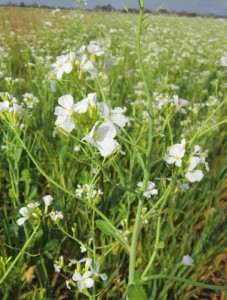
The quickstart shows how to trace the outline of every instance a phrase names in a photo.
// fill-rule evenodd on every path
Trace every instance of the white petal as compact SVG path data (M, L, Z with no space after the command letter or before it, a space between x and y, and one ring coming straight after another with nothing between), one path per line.
M89 93L87 96L88 101L89 99L89 103L92 107L93 106L96 104L97 97L97 94L95 93Z
M67 132L71 132L75 127L75 125L74 121L71 117L59 116L58 115L57 121L56 119L55 125L63 129Z
M192 266L194 264L194 260L188 255L184 256L183 257L183 264L187 266Z
M60 116L70 116L72 113L64 108L59 106L56 106L55 109L54 114Z
M95 281L91 278L86 278L88 279L85 279L84 283L87 288L91 288L93 286L94 282Z
M176 144L172 146L171 146L169 150L170 157L171 156L177 157L176 156L180 158L184 158L183 157L185 153L185 148L184 150L181 144Z
M108 277L105 273L103 273L99 275L100 278L105 281L109 278Z
M120 127L124 127L127 121L127 118L122 114L112 114L111 119L111 121Z
M72 66L71 62L67 62L63 65L63 69L65 73L69 74L72 70Z
M138 187L142 187L143 183L141 182L140 181L137 185Z
M105 139L109 139L107 140L113 139L116 135L116 130L113 124L109 122L101 126L97 129L96 134L97 138L96 141L104 142Z
M185 175L185 177L189 180L187 181L194 182L198 181L202 180L202 179L204 176L203 172L201 170L197 170L193 172L187 172Z
M176 162L176 159L173 157L166 157L165 155L164 159L168 164L172 164Z
M83 278L82 277L79 272L75 271L72 277L73 280L75 281L79 281Z
M86 271L83 275L82 277L85 279L91 277L92 273L91 271Z
M96 71L91 61L89 60L87 61L86 61L82 67L82 68L84 71L93 72L91 73L95 72L96 72Z
M53 201L53 197L51 195L47 195L42 198L46 206L49 206Z
M190 159L190 165L188 169L190 171L194 170L198 165L200 162L200 158L195 156L192 156Z
M96 141L96 144L102 156L105 157L109 155L115 150L118 145L119 144L115 141L117 140L111 139L105 139L104 141L100 142L101 141Z
M81 290L85 288L85 283L82 281L77 281L77 285L80 290L81 288Z
M27 217L28 213L28 208L27 207L24 207L20 208L19 212L23 217Z
M57 71L57 73L56 76L57 74L57 79L61 79L63 74L63 70L59 68Z
M35 208L39 206L41 204L38 202L34 202L36 203L30 203L26 206L29 208Z
M74 108L74 112L76 112L80 114L85 113L87 110L88 106L89 102L88 104L88 99L86 98L82 100L75 104Z
M179 167L181 167L182 163L182 160L178 158L177 157L175 165Z
M27 217L23 217L21 218L16 221L17 225L22 226L20 225L24 224L24 222L29 218Z
M59 98L58 101L59 105L60 105L64 108L68 110L73 110L74 105L74 101L73 97L69 94L68 94L66 95L65 95Z
M99 107L101 114L100 112L100 117L104 119L104 120L108 120L109 116L109 109L106 103L105 102L101 102L97 104L99 105Z

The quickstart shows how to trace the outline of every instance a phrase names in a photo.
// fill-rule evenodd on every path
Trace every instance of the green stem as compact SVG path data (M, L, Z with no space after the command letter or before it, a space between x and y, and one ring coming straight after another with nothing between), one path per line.
M25 243L23 247L10 266L4 274L2 278L0 280L0 287L1 285L6 278L7 278L9 274L12 270L15 265L23 254L24 254L25 250L26 249L33 238L38 230L40 225L40 222L35 228L33 232L26 242Z
M25 144L18 134L15 128L13 127L11 127L15 134L15 135L22 146L36 167L41 174L51 183L59 189L61 190L72 197L77 199L79 201L88 206L98 214L110 227L113 231L118 233L118 236L121 243L129 252L130 250L130 248L128 244L118 230L109 220L102 212L91 203L75 195L75 194L68 190L63 187L47 175L43 170L38 164Z
M149 271L152 265L155 258L157 249L159 242L160 236L161 220L161 216L158 216L157 225L156 234L156 238L154 250L147 266L142 274L141 278L145 277L146 275Z
M129 269L129 285L134 283L135 269L136 256L136 252L138 240L139 231L140 227L141 216L143 205L144 200L139 200L139 202L137 210L136 218L133 232L131 245L130 250Z
M204 134L206 131L206 130L201 133L201 131L206 125L210 120L220 109L225 103L226 101L227 103L227 98L225 98L221 104L220 102L220 104L208 117L203 123L201 126L196 132L192 139L190 140L189 145L192 145L195 140L200 136Z
M142 282L146 282L151 280L160 279L170 279L176 281L182 282L188 284L199 287L209 289L223 291L227 291L227 286L221 286L206 284L199 282L194 281L189 279L186 279L174 276L168 275L151 275L153 276L144 277L142 280Z

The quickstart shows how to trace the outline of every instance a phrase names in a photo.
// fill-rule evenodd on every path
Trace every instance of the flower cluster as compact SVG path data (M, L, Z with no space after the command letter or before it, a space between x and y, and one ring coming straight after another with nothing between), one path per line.
M205 154L201 152L201 148L199 145L195 145L193 153L189 156L189 166L187 162L187 164L185 176L188 181L191 182L201 181L204 176L203 171L199 169L194 169L199 165L204 165L206 170L209 171L209 166L205 158ZM182 138L181 144L176 144L170 147L169 148L167 153L164 157L164 160L169 164L174 164L178 167L182 167L182 159L184 158L186 150L185 149L186 144L186 140ZM185 189L188 189L187 185Z
M59 219L63 219L63 215L62 212L58 211L51 211L48 215L48 207L52 204L53 200L53 198L51 195L47 195L42 198L42 199L45 205L43 214L42 211L38 208L40 204L39 202L31 203L30 202L27 206L20 208L19 213L20 213L22 217L17 220L16 223L20 226L24 224L24 222L28 220L31 223L35 223L40 220L40 219L43 215L44 214L47 218L48 216L55 222L59 220Z
M102 56L104 53L101 49L96 41L90 41L89 45L83 45L79 50L75 52L71 51L68 54L64 55L58 56L55 63L52 64L53 69L51 79L55 79L59 80L63 78L64 73L69 74L73 71L74 73L78 73L79 80L80 79L81 79L84 72L87 72L91 74L96 74L97 70L94 64L96 57Z
M31 93L26 93L24 94L23 95L23 100L22 105L23 105L28 108L33 108L33 106L34 104L39 102L38 98L36 97Z
M100 273L100 264L98 261L95 265L95 267L92 267L92 259L90 258L84 258L80 260L70 259L68 264L64 264L64 260L62 256L61 256L58 261L55 261L54 266L55 272L60 272L62 269L62 271L67 273L71 273L70 279L66 280L66 285L68 289L71 289L71 287L75 287L77 286L82 292L82 290L91 288L94 284L94 281L100 278L104 281L108 279L107 275L104 273ZM72 270L73 267L73 272Z
M30 203L25 207L20 208L19 213L23 216L17 220L16 223L20 226L24 224L24 222L28 220L31 221L39 220L41 215L43 214L41 212L38 208L38 207L40 203L36 202L34 203Z
M59 106L56 107L54 113L57 117L55 124L57 128L61 128L66 133L71 133L77 124L83 128L85 128L85 135L81 140L88 142L98 149L103 157L110 155L118 146L118 143L115 139L116 135L120 133L119 127L124 127L128 119L123 114L127 109L118 107L112 110L106 103L102 102L96 103L97 95L96 93L89 93L86 98L83 99L75 104L73 97L69 94L63 96L58 99Z
M86 199L88 199L98 197L98 196L103 194L104 193L100 190L102 189L95 189L95 186L92 184L86 184L82 185L78 184L76 189L75 192L76 196L81 197L86 197Z
M23 116L25 112L21 105L18 104L18 100L13 96L7 92L1 92L0 94L0 98L4 101L0 102L0 113L10 113L14 116L21 117Z

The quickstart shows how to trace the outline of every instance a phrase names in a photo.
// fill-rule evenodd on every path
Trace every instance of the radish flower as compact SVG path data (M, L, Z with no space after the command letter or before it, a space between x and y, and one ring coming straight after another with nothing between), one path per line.
M115 150L118 145L117 141L114 139L116 135L116 130L113 124L109 122L104 124L97 128L97 126L99 122L96 122L89 134L82 139L83 140L91 144L95 147L98 148L102 156L105 157L109 155Z
M74 111L74 102L73 97L69 94L59 97L58 102L60 106L56 106L54 114L58 116L56 121L55 124L57 126L70 133L75 127L75 123L72 117L72 115Z
M79 289L83 290L85 288L91 288L93 286L94 282L94 280L90 277L92 276L92 272L90 271L86 271L82 276L79 272L75 271L74 275L73 273L72 279L76 282Z
M185 152L185 148L186 142L184 138L181 142L181 144L176 144L170 147L169 146L168 153L164 158L165 161L169 164L174 164L174 162L176 166L181 167L182 163L182 159L184 156Z

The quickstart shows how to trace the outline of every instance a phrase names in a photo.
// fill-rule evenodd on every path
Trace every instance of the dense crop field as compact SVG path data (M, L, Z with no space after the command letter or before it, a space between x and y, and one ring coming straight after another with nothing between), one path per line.
M220 19L191 18L155 15L135 15L114 13L33 9L2 7L0 13L0 227L0 299L40 300L45 299L154 299L167 300L226 299L226 206L225 202L226 148L227 56L227 21Z

